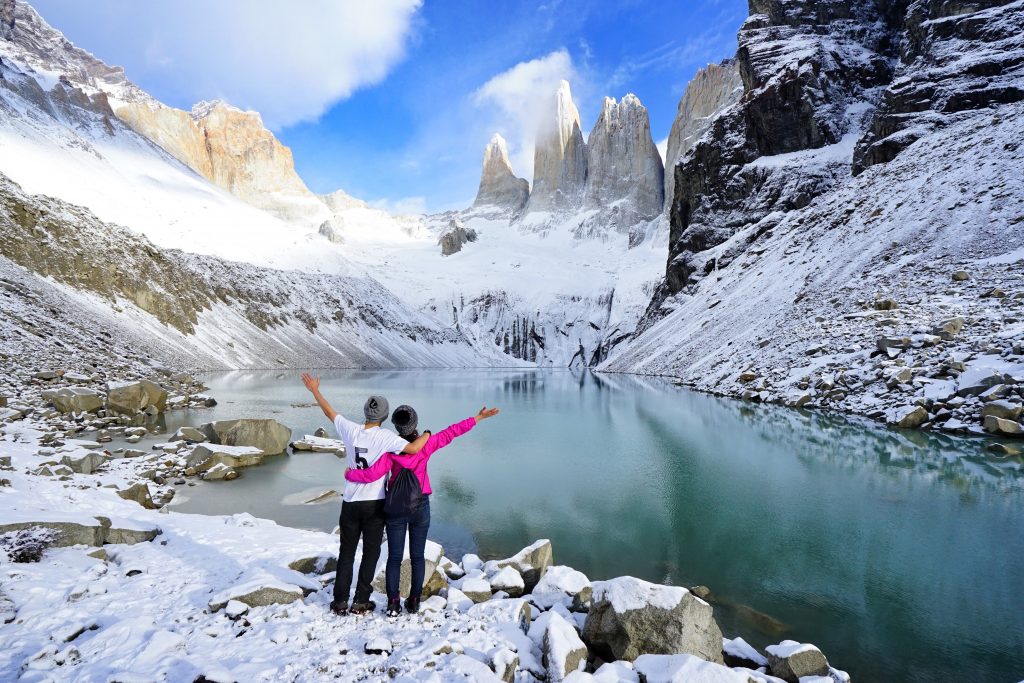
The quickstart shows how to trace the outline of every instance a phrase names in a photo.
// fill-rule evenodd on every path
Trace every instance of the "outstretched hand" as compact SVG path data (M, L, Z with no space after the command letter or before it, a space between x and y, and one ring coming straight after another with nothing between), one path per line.
M489 409L485 406L480 409L480 410L474 419L478 423L485 419L492 417L496 415L500 412L498 408L491 408Z
M308 373L302 373L301 378L304 384L309 391L315 393L319 390L320 382L320 377L315 377Z

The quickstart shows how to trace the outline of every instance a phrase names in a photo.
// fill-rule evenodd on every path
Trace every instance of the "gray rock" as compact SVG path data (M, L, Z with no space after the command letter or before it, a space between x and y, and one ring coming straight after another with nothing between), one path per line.
M445 586L437 586L434 576L436 570L443 557L443 547L436 543L428 540L424 551L425 567L425 582L422 597L426 598L440 591ZM386 592L385 564L387 555L387 548L386 543L382 551L380 563L372 583L374 590L382 593ZM408 557L404 557L401 566L399 587L402 595L409 595L411 584L411 562ZM436 592L428 592L427 584L433 582L430 589ZM490 598L489 590L486 598Z
M218 421L202 424L199 428L211 443L234 446L248 446L258 448L266 455L282 453L287 449L291 436L291 429L275 420L269 419L240 419Z
M1024 411L1024 405L1004 400L994 400L986 404L982 409L981 414L983 418L993 416L1001 419L1014 421L1018 420Z
M0 524L0 534L38 527L53 531L55 536L49 546L54 547L65 547L77 545L101 546L107 543L116 543L131 544L153 540L160 532L159 528L154 526L143 526L139 529L113 528L109 519L105 517L95 517L96 522L86 523L63 521L34 521Z
M212 612L216 612L223 608L232 600L254 607L266 606L276 604L288 604L304 599L305 593L301 588L294 586L283 588L276 586L241 587L236 591L226 591L222 596L210 601L208 605Z
M230 469L260 465L264 458L263 453L254 447L221 447L217 444L200 444L195 447L186 460L186 468L190 469L197 473L205 473L217 467Z
M5 624L11 623L15 620L17 613L16 606L9 596L2 590L0 590L0 623Z
M594 583L592 604L584 625L583 638L595 654L606 661L625 660L632 661L642 654L667 654L686 653L717 663L722 663L722 635L710 605L683 588L652 584L632 577L622 577L614 580Z
M142 380L137 382L127 383L107 383L107 410L113 413L132 416L152 408L157 413L163 412L166 408L168 394L164 389L154 382L147 380Z
M511 214L518 214L527 203L529 196L529 181L516 177L510 164L506 142L503 137L496 132L484 150L483 165L477 194L474 203L474 207L493 206Z
M441 246L442 256L449 256L460 251L465 244L477 241L478 235L475 230L465 228L459 220L453 218L450 220L448 228L443 232L437 243Z
M786 640L779 644L768 646L765 650L769 664L769 669L772 675L792 683L799 683L800 678L806 676L827 676L829 672L829 665L823 653L813 645L807 644L801 644L794 641Z
M933 327L932 334L938 336L942 339L947 341L951 340L964 328L965 322L964 318L957 316L946 320Z
M41 395L43 399L48 401L62 413L83 412L95 412L103 407L103 395L92 389L77 387L65 387L60 389L43 391Z
M315 555L299 558L289 563L289 568L304 574L321 574L334 571L337 566L337 556L331 553L323 553Z
M574 671L580 670L584 667L588 654L587 647L579 637L575 628L557 613L552 613L545 629L541 644L542 661L547 675L547 680L552 683L559 683Z
M1024 426L1014 420L1003 419L992 415L984 416L983 425L985 431L995 434L1020 437L1024 435Z
M170 437L169 441L185 441L193 443L201 443L208 440L206 434L195 427L185 426L180 428Z
M962 282L971 279L970 275L967 271L961 270L957 270L952 275L952 281L957 282Z
M11 456L7 455L5 456L0 456L0 468L10 468L12 465L12 460Z
M333 243L340 244L344 243L344 239L340 231L336 226L334 221L341 219L337 218L325 221L319 226L318 233Z
M900 428L913 429L918 427L928 420L928 413L926 409L921 406L909 406L892 411L887 420L888 424Z
M488 653L488 665L497 677L504 683L514 683L516 671L519 667L520 662L518 654L506 647L496 647Z
M60 462L68 467L74 472L82 474L91 474L97 470L108 460L102 453L91 452L79 457L63 456Z
M132 485L126 489L117 492L118 496L126 500L130 500L135 502L147 509L156 509L157 507L154 503L151 496L148 485L140 482Z
M906 337L881 337L876 342L876 347L879 351L888 352L891 350L901 350L910 348L912 342L910 338Z
M541 539L520 551L515 555L509 558L497 561L496 565L499 569L510 566L518 570L524 581L524 593L530 593L553 563L553 549L549 539Z

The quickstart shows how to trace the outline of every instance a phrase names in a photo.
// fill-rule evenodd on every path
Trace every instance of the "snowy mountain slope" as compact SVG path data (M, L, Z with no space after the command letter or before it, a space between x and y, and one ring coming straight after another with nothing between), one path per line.
M26 321L4 331L6 356L12 362L24 361L61 347L70 355L96 335L114 336L153 350L165 362L176 360L190 367L207 368L336 366L363 367L477 366L508 363L496 354L482 358L457 331L440 328L435 320L411 310L369 277L277 270L159 248L119 226L100 221L88 211L59 200L28 194L7 178L0 175L0 269L11 286L0 300L5 319ZM34 298L18 294L35 291Z
M201 102L188 112L164 105L130 81L120 67L107 65L88 52L72 44L57 30L52 27L24 0L14 0L13 26L0 52L36 73L49 75L91 96L101 93L106 95L112 112L131 129L158 145L173 157L219 187L285 221L313 229L331 218L331 211L307 187L295 171L292 155L263 124L258 113L241 111L223 102Z

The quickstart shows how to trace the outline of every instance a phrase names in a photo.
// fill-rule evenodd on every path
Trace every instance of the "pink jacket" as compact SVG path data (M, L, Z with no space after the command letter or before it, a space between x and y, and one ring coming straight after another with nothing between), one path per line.
M471 417L450 426L444 430L430 436L424 446L418 453L410 455L390 453L385 453L367 469L351 469L345 475L348 482L367 483L378 480L390 470L392 478L396 476L402 468L412 469L419 481L424 494L431 494L432 492L427 471L427 464L433 453L449 444L453 439L470 431L476 424L476 419Z

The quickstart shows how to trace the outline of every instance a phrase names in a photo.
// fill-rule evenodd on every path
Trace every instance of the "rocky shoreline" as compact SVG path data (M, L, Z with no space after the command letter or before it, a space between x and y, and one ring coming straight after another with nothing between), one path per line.
M539 541L507 559L485 561L472 554L454 562L438 544L428 543L428 573L422 614L392 622L379 615L340 623L327 609L336 551L336 536L287 528L243 515L212 517L175 513L167 507L177 487L199 478L229 480L273 453L339 450L340 443L314 434L291 444L291 429L272 420L228 420L184 428L143 450L161 429L159 417L165 410L212 405L215 401L192 376L154 368L137 359L104 369L93 366L11 373L0 390L0 464L1 470L0 554L7 578L0 589L0 611L6 624L0 668L26 680L89 679L103 670L114 680L131 680L129 674L159 676L187 670L191 681L271 680L289 669L284 655L272 670L206 665L196 640L230 634L240 660L299 638L302 650L331 651L334 656L295 680L378 680L383 677L411 680L426 669L434 673L423 680L580 681L849 681L814 645L785 641L759 652L740 638L722 638L706 589L663 586L628 577L596 582L570 567L555 565L550 541ZM111 601L135 605L132 619L164 620L156 635L103 652L123 660L122 678L95 659L125 621L98 617ZM176 607L156 603L146 590L169 563L197 574L178 588L190 597ZM46 627L54 614L74 614L81 625L64 633ZM154 639L168 644L158 657L152 654ZM77 568L73 579L55 577L71 565ZM383 557L374 588L383 590ZM409 583L407 559L402 580Z

